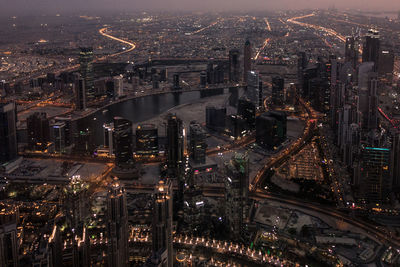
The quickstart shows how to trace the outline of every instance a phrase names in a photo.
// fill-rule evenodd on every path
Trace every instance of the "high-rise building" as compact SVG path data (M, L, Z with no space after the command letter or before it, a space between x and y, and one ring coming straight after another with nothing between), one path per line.
M225 133L229 134L231 138L235 138L233 139L239 138L243 136L248 133L249 133L249 128L248 124L244 118L240 115L233 115L233 114L226 117L226 124Z
M64 198L63 205L67 220L71 228L76 229L83 223L88 215L89 211L89 204L87 200L88 196L88 185L81 179L80 175L74 175L71 179L68 185L64 187Z
M247 39L244 46L244 50L243 75L243 80L244 82L248 82L248 77L249 73L248 72L252 70L252 66L251 62L252 58L252 47L250 41ZM257 85L258 87L258 82Z
M291 83L287 89L285 93L285 104L290 106L294 108L295 105L297 100L296 97L296 87L294 83Z
M53 136L54 140L55 152L58 153L63 153L65 152L66 136L66 124L63 122L57 122L52 125Z
M65 134L64 133L65 141L65 148L67 148L71 147L74 143L73 137L74 133L74 126L76 125L72 119L71 117L56 117L55 120L56 123L61 123L65 124L64 130Z
M127 206L126 201L125 191L116 178L110 185L108 190L107 201L107 228L108 242L107 244L108 248L107 252L108 260L108 266L123 267L128 266L129 254L129 250L128 241L129 237L128 220Z
M272 78L272 92L271 101L273 105L278 106L282 106L284 103L284 79L280 77L277 76Z
M262 114L256 118L256 140L257 144L268 149L274 149L279 143L277 135L277 122L275 118L271 117L266 114Z
M378 67L378 73L379 77L388 79L390 81L392 80L394 67L394 59L395 57L392 48L388 48L384 47L386 48L380 50L379 52Z
M234 49L229 51L229 81L232 82L239 82L240 80L240 51L236 49Z
M390 174L390 149L386 148L370 147L364 147L361 152L360 169L359 171L360 175L360 187L363 197L371 204L384 203L389 201L389 195L392 189L392 182Z
M230 161L225 163L225 170L226 174L225 185L225 217L232 238L239 239L243 236L243 231L248 218L248 203L249 181L249 160L247 155L235 153L235 154Z
M347 38L346 36L345 51L345 60L346 62L350 62L353 69L356 69L358 64L358 60L359 54L358 44L355 37L353 36L348 36Z
M86 109L86 96L87 98L86 90L85 81L78 72L74 76L74 82L75 102L75 108L78 110L82 110Z
M374 65L371 61L367 63L362 63L359 68L358 81L358 97L359 101L358 106L362 116L361 121L361 125L363 129L368 131L374 129L378 128L378 87L378 80L377 73L373 71Z
M9 104L0 103L0 148L1 146L0 153L0 163L8 162L13 160L18 157L17 150L17 145L16 122L16 108L14 103L7 103Z
M226 108L224 107L219 108L212 106L207 106L206 109L206 124L207 128L217 131L221 131L225 128L226 116Z
M115 143L114 141L115 147L115 163L117 167L122 169L127 168L131 168L133 165L133 145L132 122L128 120L121 117L114 117L114 137Z
M213 84L215 83L214 76L214 62L211 60L210 59L207 65L207 72L206 70L207 78L207 83L209 84Z
M139 155L145 155L149 156L154 155L152 156L158 155L158 130L154 124L144 124L137 126L136 133L136 154Z
M108 148L108 155L111 156L114 154L114 123L103 124L104 133L103 138L103 144L104 148Z
M248 99L246 98L239 98L238 103L237 114L241 116L246 122L249 130L251 130L255 129L256 113L256 107L254 103Z
M260 102L260 98L259 100L260 95L259 90L260 92L260 87L259 89L260 84L259 79L260 81L260 77L257 71L249 71L247 77L247 88L245 94L250 101L254 103L254 104L258 109Z
M376 71L378 67L378 63L380 47L380 38L379 33L378 31L374 29L370 29L367 34L366 33L365 40L363 46L362 62L373 62L375 63L374 67L374 71Z
M19 267L18 252L18 244L17 229L17 225L19 218L18 210L14 208L15 209L9 210L0 210L0 266L9 267Z
M181 89L180 84L180 75L177 73L176 72L173 76L173 88L174 90L178 90Z
M81 48L81 50L79 56L79 61L80 67L79 71L81 76L84 81L85 95L87 100L90 101L95 97L94 87L93 58L94 57L93 52L93 48L89 47L85 47L87 48Z
M152 78L152 88L155 89L159 89L159 85L160 79L159 75L156 72L154 75L153 73L151 80Z
M122 96L124 94L123 89L123 77L124 76L121 75L113 77L114 89L114 96Z
M47 243L48 249L48 265L49 267L53 267L62 266L62 258L63 254L62 249L62 243L60 231L60 227L55 224L53 228L52 232L48 240L48 245Z
M27 118L28 143L29 148L33 150L42 150L46 149L47 145L50 140L50 130L49 121L46 113L42 112L43 113L35 112Z
M207 146L206 137L206 133L200 124L195 123L191 123L189 127L189 131L190 141L189 145L190 149L190 157L192 161L197 164L202 163L200 164L205 164L206 162L206 150Z
M391 174L393 182L393 191L398 192L400 192L400 134L397 130L393 130L393 132L391 132L391 165L390 163L391 169Z
M207 85L207 73L205 72L201 72L200 75L200 86L201 88L205 88Z
M169 174L176 178L180 177L182 166L184 154L183 124L181 120L176 115L170 114L168 118L167 127L167 163Z
M276 119L277 121L277 135L279 139L280 142L284 142L286 140L287 134L287 114L283 111L270 111L266 113L267 115Z
M152 246L153 254L162 254L166 252L167 258L165 267L173 267L173 249L172 226L173 211L172 206L172 184L170 180L160 181L156 187L154 195L153 219L152 228Z
M262 114L256 118L256 141L259 145L268 149L275 149L286 139L286 135L287 121L285 112L275 111L271 111Z

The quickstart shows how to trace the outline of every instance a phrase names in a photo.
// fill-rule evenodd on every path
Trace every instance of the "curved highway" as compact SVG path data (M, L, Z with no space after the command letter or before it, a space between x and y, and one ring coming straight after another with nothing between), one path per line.
M133 51L136 47L136 43L128 41L125 40L111 35L106 33L106 31L109 29L106 27L99 29L99 33L103 36L108 38L130 46L130 48L123 51L112 54L109 55L98 59L98 60L102 60L108 57L112 57L127 53Z

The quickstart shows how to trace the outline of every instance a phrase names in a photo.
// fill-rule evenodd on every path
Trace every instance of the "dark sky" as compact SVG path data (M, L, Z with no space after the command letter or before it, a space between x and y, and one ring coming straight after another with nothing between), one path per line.
M298 9L335 7L342 9L346 8L368 10L400 10L400 0L0 0L0 15L28 14L39 14L58 12L62 13L67 12L86 12L91 9L96 12L108 10L111 11L123 11L161 10L174 11L172 10L189 11L249 11Z

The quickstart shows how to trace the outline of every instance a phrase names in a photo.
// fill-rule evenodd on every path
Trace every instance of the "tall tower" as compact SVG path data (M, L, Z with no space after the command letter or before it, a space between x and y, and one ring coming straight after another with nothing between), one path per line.
M107 224L108 246L108 266L123 267L128 265L129 256L128 237L129 239L128 220L128 216L127 209L125 192L124 188L120 184L116 178L110 185L108 190L107 203Z
M78 72L74 76L74 82L75 102L75 108L78 110L85 110L86 108L86 90L85 81Z
M260 94L260 87L259 89L260 83L260 76L258 72L254 71L249 71L247 74L247 86L246 95L250 101L254 104L256 108L258 108L260 103L260 98L259 100Z
M131 168L133 165L133 155L132 132L132 122L128 120L121 117L114 117L114 127L115 149L115 162L116 166L123 169L126 168Z
M230 230L233 237L238 238L243 237L243 231L248 215L248 210L247 206L249 187L249 158L245 155L236 153L229 162L225 163L226 180L225 181L225 216Z
M189 145L190 149L190 156L192 160L196 163L200 163L202 164L206 163L206 150L207 146L206 139L206 133L200 124L195 123L191 123L189 127L190 129L190 141Z
M272 104L276 106L282 106L284 103L284 79L278 76L272 78L272 94L271 101L272 99Z
M240 51L236 49L234 49L229 51L229 81L232 82L239 82L240 80Z
M44 112L40 113L36 111L34 114L30 115L27 119L28 140L28 144L30 149L42 149L46 148L47 144L50 140L50 132L49 119L47 119L47 114Z
M87 198L88 197L87 193L88 185L81 179L80 175L75 175L71 178L70 182L64 189L65 196L63 205L65 210L66 216L71 228L77 229L84 221L88 214L88 208L89 210Z
M249 81L247 79L248 73L251 69L251 61L252 53L251 51L252 49L250 41L247 39L244 46L244 58L243 81L245 82Z
M392 182L390 174L390 149L386 148L369 147L365 147L362 149L361 156L360 169L361 191L368 202L371 204L386 202L389 200L389 195L392 189Z
M346 36L345 51L345 62L350 62L353 69L356 69L358 62L359 51L358 50L358 43L356 42L356 38L353 36L348 36L347 38Z
M182 161L183 163L183 154L184 150L183 143L183 128L182 121L175 115L170 114L168 118L167 127L167 162L169 173L175 177L179 177L180 176Z
M93 48L89 47L85 47L87 48L81 48L81 50L79 56L80 70L79 70L82 77L84 81L86 95L86 99L90 101L91 100L95 97L94 89L93 64Z
M152 244L153 254L162 254L167 250L167 263L166 267L173 267L173 250L172 227L172 220L173 216L172 211L172 184L170 180L160 181L156 187L155 191L153 211L152 238Z
M19 217L18 210L14 208L15 209L9 210L0 210L0 266L11 267L19 267L18 256L18 246L17 229L17 225Z
M7 103L9 104L0 103L0 148L1 146L0 153L0 164L13 160L17 157L17 145L16 122L16 108L14 103Z
M104 131L103 132L103 142L104 148L108 148L108 155L111 156L114 154L114 123L105 123L103 126Z
M374 71L376 71L378 66L379 53L380 45L380 38L378 30L370 29L366 35L365 37L365 41L363 45L363 49L362 60L364 62L373 62L375 63L374 67Z

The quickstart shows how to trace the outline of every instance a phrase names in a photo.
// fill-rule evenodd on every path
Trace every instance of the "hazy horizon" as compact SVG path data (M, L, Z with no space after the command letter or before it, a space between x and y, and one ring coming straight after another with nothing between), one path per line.
M1 0L2 6L0 11L0 15L4 16L23 15L38 15L54 13L73 13L78 14L84 12L116 12L125 11L129 12L134 11L216 11L220 12L227 11L241 11L245 12L256 11L293 10L304 9L327 8L334 7L340 9L358 9L362 11L395 11L400 10L400 1L388 0L375 1L371 0L354 0L350 1L340 0L279 0L204 0L200 1L190 0L122 0L72 0L68 1L62 0Z

